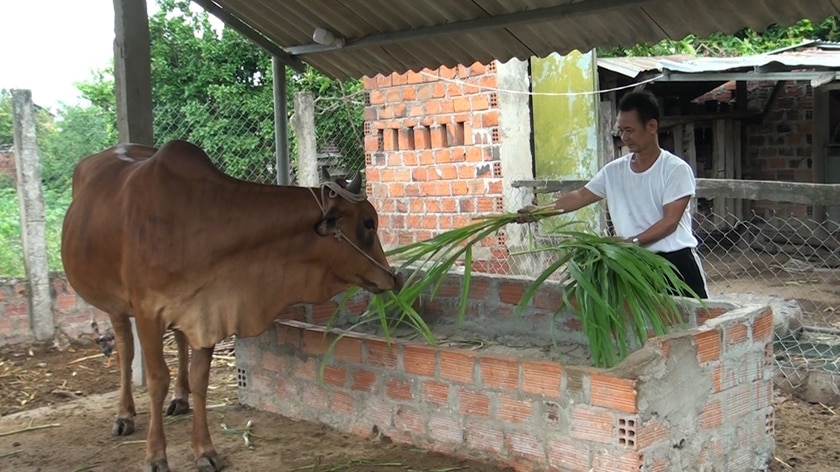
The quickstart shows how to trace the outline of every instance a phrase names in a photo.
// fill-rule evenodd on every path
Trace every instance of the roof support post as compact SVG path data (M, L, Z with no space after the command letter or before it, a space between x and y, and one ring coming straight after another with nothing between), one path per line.
M123 143L134 143L154 146L153 130L150 38L146 0L113 0L115 20L114 63L114 72L119 141ZM146 386L145 366L134 317L131 319L134 347L134 354L132 364L132 380L136 386Z

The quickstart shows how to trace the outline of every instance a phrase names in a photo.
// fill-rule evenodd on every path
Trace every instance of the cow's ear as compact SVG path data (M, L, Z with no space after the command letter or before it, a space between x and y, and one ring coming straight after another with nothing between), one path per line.
M336 229L337 220L339 216L339 211L334 207L328 209L326 213L318 223L315 228L316 233L321 236L325 236L334 234Z

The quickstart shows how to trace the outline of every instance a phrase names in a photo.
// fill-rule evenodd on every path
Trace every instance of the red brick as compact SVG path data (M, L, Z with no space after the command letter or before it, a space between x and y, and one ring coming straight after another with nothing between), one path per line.
M576 439L590 441L608 444L614 442L613 437L613 417L611 412L603 410L590 408L582 405L578 405L573 408L571 423L571 438Z
M418 84L422 82L423 82L423 74L411 70L407 72L406 71L406 76L408 79L408 83L411 84Z
M504 441L504 436L500 430L494 426L486 424L482 422L473 420L467 423L466 432L466 443L469 448L481 451L498 452L503 451L505 446Z
M525 287L523 283L503 282L499 284L498 292L500 301L507 304L514 305L518 304L525 292ZM491 198L490 201L490 207L494 206Z
M397 129L393 128L387 128L383 130L383 149L386 151L394 151L398 150L397 135Z
M556 398L560 396L560 386L562 375L562 368L559 364L546 362L522 361L522 391L528 393L532 393L549 397Z
M499 126L499 114L498 110L489 110L481 113L481 128L491 128Z
M56 298L56 309L62 312L70 311L77 307L77 299L76 295L72 294L59 294Z
M329 408L329 396L327 392L315 384L304 384L301 394L302 402L307 406L323 412Z
M715 399L709 401L698 417L698 424L704 429L713 429L721 426L723 422L723 418L720 400Z
M652 446L661 441L668 439L670 432L670 428L663 423L655 419L651 419L644 426L638 427L635 436L635 450L642 450Z
M594 372L590 374L590 383L591 405L598 406L628 413L637 413L637 393L635 380L618 378Z
M722 393L721 407L723 414L727 419L727 421L734 421L754 411L758 410L758 398L756 388L752 385L748 384L734 387Z
M404 406L400 406L394 413L394 425L399 431L409 433L414 436L425 436L425 422L421 413L416 409Z
M473 111L477 111L486 110L489 108L489 97L486 95L479 95L471 98L471 106Z
M389 379L386 385L386 392L389 397L396 400L403 400L405 401L412 400L413 396L412 391L412 386L410 382L397 380L398 379Z
M431 377L435 375L435 356L436 350L430 347L415 345L404 345L402 351L404 369L406 373Z
M590 457L591 453L587 445L579 442L572 442L550 439L548 441L548 462L551 467L558 470L573 472L590 472L595 470L591 468Z
M414 132L414 149L431 149L431 141L430 132L428 128L423 126L417 126L413 128Z
M262 350L262 368L275 372L282 373L286 371L287 363L284 357L278 355L266 350Z
M337 308L337 304L330 301L322 304L312 305L311 310L312 323L324 325L331 319L336 312Z
M376 381L376 376L373 372L365 370L355 370L352 375L352 383L351 388L354 390L367 391L371 391Z
M444 127L440 126L434 126L429 129L430 134L430 138L431 148L434 149L445 147L447 142L446 139L446 131Z
M503 395L499 395L498 402L499 407L498 409L497 416L500 420L513 423L523 423L528 421L532 414L532 404L530 401L520 400L510 396Z
M596 452L593 464L593 470L598 471L623 471L634 472L642 470L642 457L639 452L629 451L620 456L616 456L613 451L603 450Z
M449 350L440 350L440 377L443 379L451 380L467 384L473 384L473 373L476 357L474 353L465 353Z
M547 459L544 442L528 432L522 431L511 431L507 434L509 447L512 455L534 460L538 462L543 462Z
M743 343L749 339L749 333L746 325L739 323L725 327L725 334L726 343L727 347L729 347Z
M385 103L397 103L401 102L402 98L402 92L400 88L391 88L385 92Z
M695 314L698 325L702 325L707 321L718 317L727 312L727 309L723 308L701 308L703 307L695 309Z
M490 413L490 400L488 396L478 392L466 390L465 388L461 388L459 392L459 410L462 414L481 417L489 417Z
M407 74L397 73L393 73L392 76L392 82L394 86L402 85L406 85L408 83L408 79Z
M753 324L753 340L757 342L765 342L772 338L773 330L773 317L771 309L767 309L761 314L756 317Z
M713 361L720 358L721 342L721 333L716 329L709 330L701 331L695 335L694 338L697 348L698 356L698 362L703 363Z
M517 391L519 384L519 365L516 359L495 358L491 357L484 357L479 360L482 381L483 385L490 388Z
M6 303L4 309L4 315L9 317L20 316L28 315L29 311L29 307L27 303Z
M440 415L432 414L428 422L428 426L429 436L435 441L447 444L459 445L465 443L466 430L459 420L446 415Z
M342 391L335 391L330 393L331 401L330 410L345 413L355 413L354 400L350 394Z
M346 383L346 369L329 366L326 366L323 371L324 381L325 383L333 385L340 387L344 387Z
M453 105L453 109L456 113L459 112L463 112L470 111L470 100L465 97L459 97L454 99L452 103Z
M379 90L372 90L370 93L370 101L371 105L380 105L385 103L386 97L383 91Z
M449 390L449 384L431 380L426 382L423 387L423 394L426 402L439 406L445 406L448 404Z

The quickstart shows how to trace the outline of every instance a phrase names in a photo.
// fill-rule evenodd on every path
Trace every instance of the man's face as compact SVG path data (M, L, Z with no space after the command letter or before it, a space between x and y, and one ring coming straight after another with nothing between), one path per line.
M617 117L617 127L623 143L632 152L639 152L650 148L656 141L656 135L658 126L656 120L650 120L646 123L642 123L637 110L619 111Z

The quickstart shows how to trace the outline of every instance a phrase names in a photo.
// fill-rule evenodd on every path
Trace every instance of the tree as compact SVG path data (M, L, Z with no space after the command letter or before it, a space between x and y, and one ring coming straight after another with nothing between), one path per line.
M680 54L710 56L735 56L759 54L800 43L806 39L833 41L840 39L840 19L836 17L829 17L825 21L815 24L809 20L801 20L788 27L784 27L777 24L770 25L766 30L760 33L748 28L743 29L732 35L715 33L703 39L691 34L680 40L666 39L654 44L641 43L628 48L621 47L598 49L597 53L599 57L633 56L652 56Z

